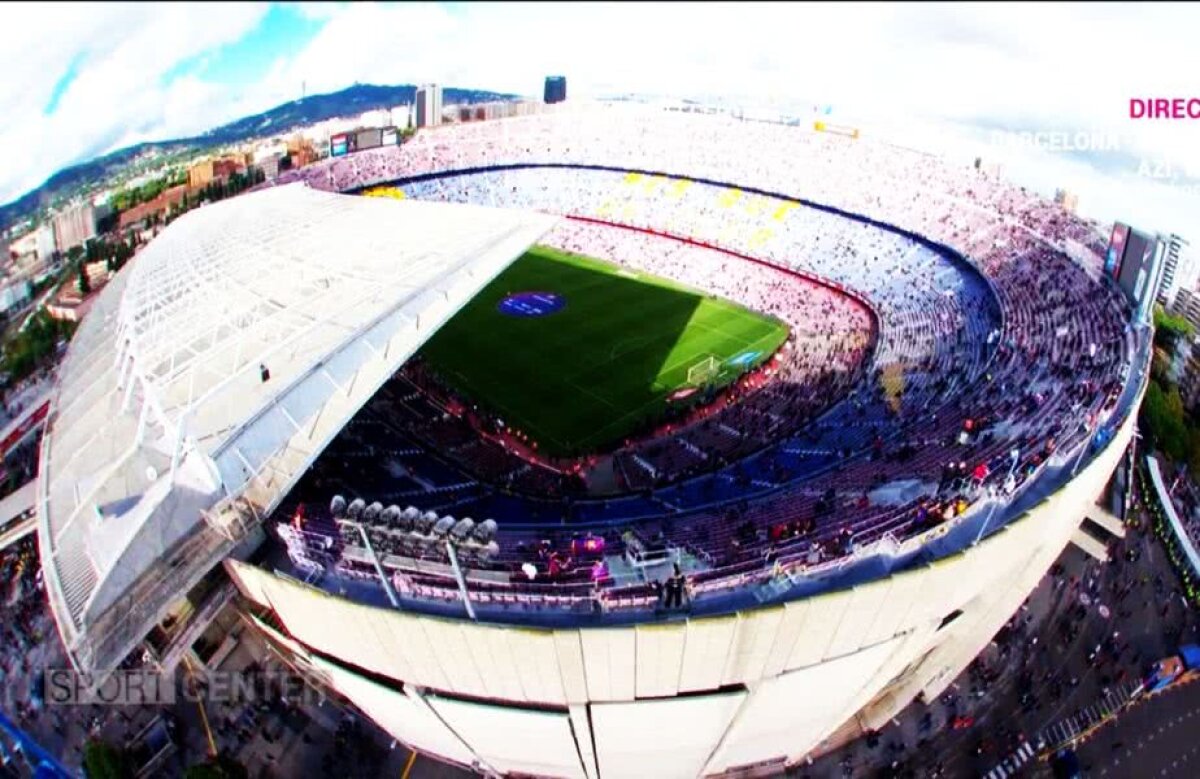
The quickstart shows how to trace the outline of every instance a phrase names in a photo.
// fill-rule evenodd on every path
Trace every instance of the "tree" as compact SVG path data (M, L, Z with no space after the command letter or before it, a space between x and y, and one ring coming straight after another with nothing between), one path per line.
M77 274L77 288L81 297L86 297L91 291L89 278L86 269L86 264L82 262L76 266Z
M1155 344L1169 351L1173 351L1179 342L1191 337L1194 331L1189 322L1181 316L1174 316L1166 313L1161 306L1156 305L1154 309Z
M1163 348L1156 347L1153 349L1152 362L1152 378L1165 385L1169 380L1168 378L1171 362L1170 354Z
M222 755L208 761L190 766L185 773L184 779L245 779L249 776L246 768L236 760L226 755Z
M1191 445L1197 440L1186 420L1181 397L1177 387L1171 385L1166 389L1157 381L1152 381L1149 386L1141 409L1143 426L1150 441L1173 461L1180 462L1190 459Z
M130 779L134 774L127 757L123 751L105 741L94 739L89 741L85 747L83 763L88 779Z

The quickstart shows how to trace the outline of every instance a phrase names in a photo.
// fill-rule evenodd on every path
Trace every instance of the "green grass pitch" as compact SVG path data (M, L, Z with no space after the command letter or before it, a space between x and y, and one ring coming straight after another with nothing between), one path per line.
M419 353L455 390L536 441L540 452L552 456L574 456L598 451L662 418L670 393L688 385L688 369L711 355L720 363L748 352L759 352L747 367L765 362L787 338L788 328L783 322L667 280L630 271L610 263L535 246L502 273L437 332ZM566 299L564 309L536 317L517 317L501 312L497 306L511 293L554 292ZM743 371L723 369L715 384L729 384Z

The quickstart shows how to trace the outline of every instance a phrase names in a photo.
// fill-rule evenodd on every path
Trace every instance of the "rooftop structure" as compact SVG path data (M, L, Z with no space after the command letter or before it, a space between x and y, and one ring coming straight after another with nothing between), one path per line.
M126 655L179 593L196 582L251 531L354 412L447 318L554 223L553 217L476 207L352 198L296 186L281 187L199 209L177 220L107 286L77 334L62 367L42 450L38 492L39 544L53 611L74 664L89 668L113 667Z

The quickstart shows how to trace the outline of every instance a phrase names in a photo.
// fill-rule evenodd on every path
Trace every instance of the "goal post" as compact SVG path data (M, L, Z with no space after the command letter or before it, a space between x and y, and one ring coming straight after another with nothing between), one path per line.
M700 387L712 383L717 377L719 373L719 364L715 356L709 354L689 367L687 373L687 383L692 386Z

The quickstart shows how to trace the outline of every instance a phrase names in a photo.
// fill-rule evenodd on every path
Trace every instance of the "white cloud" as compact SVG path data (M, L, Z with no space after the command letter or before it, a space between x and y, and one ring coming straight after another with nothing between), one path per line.
M324 21L333 17L345 9L348 4L347 2L289 2L284 5L295 10L306 19L313 21Z
M277 59L264 77L234 90L184 77L163 88L157 78L178 63L239 38L256 25L266 9L262 6L8 6L0 9L0 25L24 31L0 57L7 78L0 88L0 115L17 118L0 127L0 141L12 158L0 183L0 200L31 187L68 159L98 145L190 133L293 98L304 81L309 94L343 88L354 82L442 84L538 95L545 74L565 74L572 97L634 92L696 96L737 95L748 101L828 102L846 114L898 122L909 118L1006 125L1012 129L1119 132L1130 160L1146 156L1188 161L1200 173L1200 145L1193 141L1200 122L1130 122L1128 98L1195 94L1200 54L1191 37L1200 26L1200 8L1168 4L1040 4L952 5L711 3L699 4L466 3L450 7L428 4L304 4L295 8L324 26L306 45ZM85 65L53 118L39 116L52 85L76 55ZM1135 212L1165 202L1159 213L1186 221L1179 188L1163 193L1136 188ZM1067 165L1063 177L1104 186ZM1092 202L1120 200L1120 192L1105 191Z
M175 5L115 4L111 5L15 5L0 7L0 28L23 31L21 36L11 36L12 46L0 51L0 68L6 77L0 87L0 114L8 118L0 127L0 145L6 152L4 175L0 182L0 201L7 201L40 184L50 173L85 154L110 150L130 137L163 137L178 129L195 130L216 102L214 94L203 106L195 104L196 84L181 78L165 88L160 78L179 63L237 40L256 26L267 9L258 4ZM42 115L55 84L75 61L79 62L77 78L69 84L52 116ZM197 111L187 118L179 113L190 99Z

